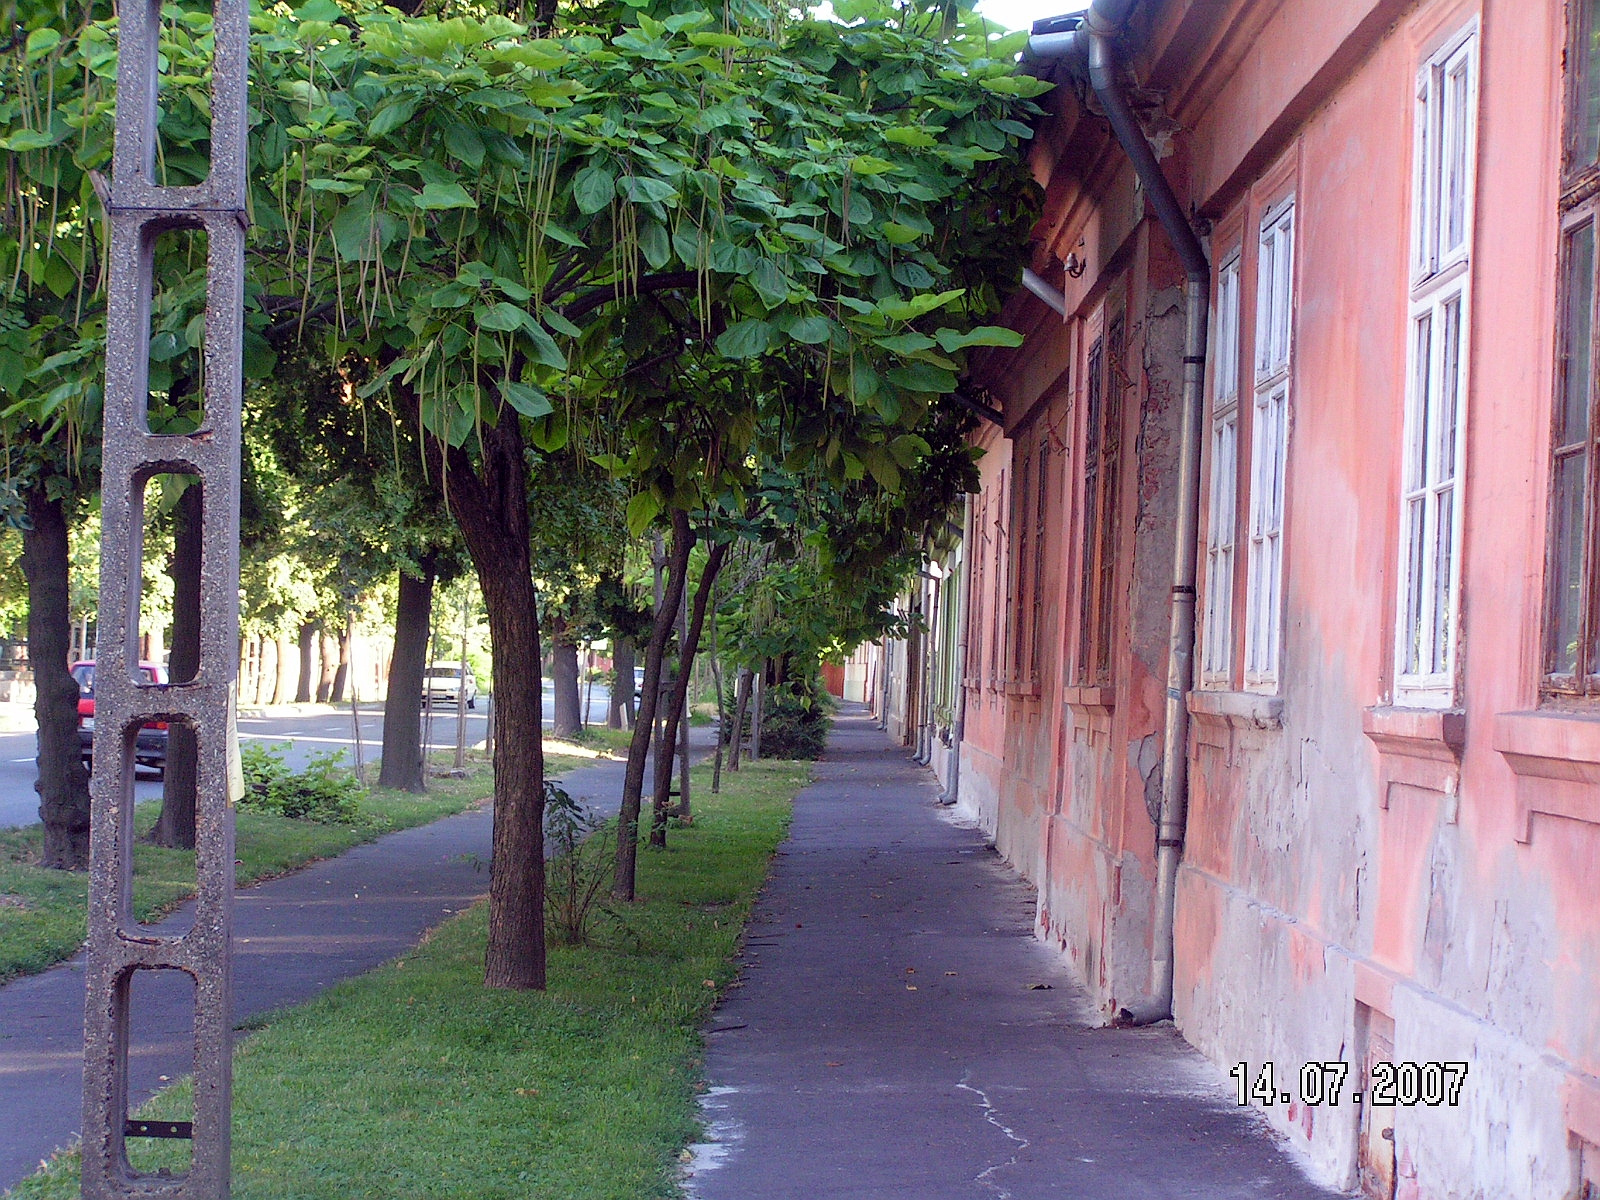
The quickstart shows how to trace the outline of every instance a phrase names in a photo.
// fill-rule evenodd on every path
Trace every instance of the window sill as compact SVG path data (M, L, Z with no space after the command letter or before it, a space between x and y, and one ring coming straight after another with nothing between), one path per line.
M1372 706L1363 711L1363 731L1379 752L1380 762L1379 806L1387 810L1394 799L1420 793L1426 798L1449 805L1443 819L1452 824L1457 816L1454 807L1459 785L1461 751L1465 740L1465 715L1460 710L1393 706Z
M1529 842L1534 812L1600 825L1600 714L1591 716L1559 711L1544 710L1495 714L1493 744L1516 774L1517 841Z
M1268 730L1281 728L1284 704L1282 697L1254 692L1198 689L1188 693L1187 706L1192 718L1198 722L1226 726L1237 729L1253 729Z
M1233 765L1236 739L1241 731L1274 731L1282 728L1283 699L1279 696L1243 691L1199 689L1188 693L1186 704L1192 723L1192 740L1196 746L1209 746L1223 753L1227 765Z
M1083 710L1109 713L1115 706L1115 693L1113 687L1087 687L1067 686L1062 689L1062 701L1069 707L1076 710Z

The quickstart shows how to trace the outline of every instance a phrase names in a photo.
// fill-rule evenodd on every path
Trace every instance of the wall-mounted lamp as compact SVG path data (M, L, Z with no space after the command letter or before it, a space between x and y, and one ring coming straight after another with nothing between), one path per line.
M1075 279L1082 276L1086 268L1086 263L1073 251L1068 254L1063 264L1066 274Z

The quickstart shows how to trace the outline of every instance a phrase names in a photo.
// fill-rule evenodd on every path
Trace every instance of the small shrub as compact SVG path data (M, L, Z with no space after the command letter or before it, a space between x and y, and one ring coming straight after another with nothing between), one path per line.
M556 938L568 945L584 945L589 941L593 916L605 909L601 899L612 872L611 841L615 826L601 820L593 810L582 805L554 781L545 780L545 839L551 858L546 870L546 895L549 923Z
M324 824L358 825L366 818L359 807L366 791L343 764L343 752L335 751L313 755L304 770L296 773L284 763L282 750L257 743L241 745L241 761L245 782L245 793L240 802L241 808Z

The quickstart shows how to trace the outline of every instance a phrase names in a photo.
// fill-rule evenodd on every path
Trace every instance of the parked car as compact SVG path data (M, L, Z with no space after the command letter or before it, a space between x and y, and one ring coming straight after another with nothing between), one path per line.
M84 660L71 665L70 672L79 685L78 730L81 754L86 764L92 762L95 719L94 683L95 675L95 660ZM154 722L144 725L138 732L135 747L135 760L137 764L163 773L166 764L168 743L168 727L166 722ZM140 662L139 670L144 682L164 685L168 680L166 668L157 663Z
M423 683L423 701L425 705L457 704L460 693L465 690L466 706L470 709L475 708L478 688L471 668L449 667L435 667L426 670Z

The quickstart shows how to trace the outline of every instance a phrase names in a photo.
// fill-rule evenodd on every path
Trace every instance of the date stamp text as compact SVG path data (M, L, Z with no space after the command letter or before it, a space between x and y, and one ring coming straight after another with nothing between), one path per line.
M1297 1074L1286 1071L1281 1079L1272 1061L1255 1065L1239 1062L1227 1074L1237 1082L1237 1102L1241 1107L1255 1102L1264 1106L1297 1103L1307 1106L1336 1106L1342 1103L1382 1106L1459 1106L1468 1070L1467 1062L1375 1062L1364 1081L1358 1077L1349 1091L1351 1064L1341 1061L1314 1061L1306 1063Z

